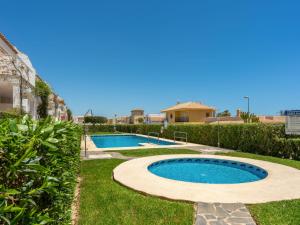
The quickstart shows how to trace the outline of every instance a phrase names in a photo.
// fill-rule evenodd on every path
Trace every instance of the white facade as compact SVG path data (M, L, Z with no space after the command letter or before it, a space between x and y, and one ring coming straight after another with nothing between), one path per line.
M59 96L54 93L51 93L49 97L48 104L48 115L52 117L56 120L67 120L68 118L67 111L67 107L65 104L64 100Z
M29 114L34 118L36 118L36 99L34 95L36 72L29 59L28 56L21 52L15 47L11 45L5 37L0 33L0 111L10 111L19 110L21 101L21 95L20 91L22 86L22 107L23 111Z

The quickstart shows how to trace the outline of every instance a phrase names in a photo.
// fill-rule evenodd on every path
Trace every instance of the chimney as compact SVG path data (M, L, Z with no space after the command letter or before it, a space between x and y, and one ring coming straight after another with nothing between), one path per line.
M240 117L241 115L241 111L242 110L238 109L236 111L236 117Z

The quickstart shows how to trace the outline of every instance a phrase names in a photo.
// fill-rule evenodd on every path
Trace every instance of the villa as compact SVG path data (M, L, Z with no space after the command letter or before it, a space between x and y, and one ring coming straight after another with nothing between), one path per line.
M0 112L13 112L18 111L21 107L23 112L30 115L35 119L37 118L37 108L40 102L39 97L35 96L35 84L38 79L45 82L37 73L31 62L29 57L10 43L4 35L0 33ZM67 120L67 107L65 104L63 99L52 92L49 97L48 114L57 120Z
M13 111L21 108L20 106L22 103L22 110L30 115L34 118L36 118L36 114L37 100L34 95L35 82L36 76L36 72L29 59L27 55L26 55L20 51L9 42L4 35L0 33L0 97L0 111Z
M184 103L177 103L176 105L163 110L160 112L166 113L166 117L168 122L171 123L179 123L183 122L194 123L204 123L206 119L206 118L213 117L215 113L215 109L212 107L204 105L198 102L186 102Z

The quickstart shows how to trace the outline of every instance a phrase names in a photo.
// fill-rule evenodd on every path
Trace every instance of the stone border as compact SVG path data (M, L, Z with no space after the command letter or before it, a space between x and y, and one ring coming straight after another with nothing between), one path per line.
M153 156L135 159L122 163L113 170L113 176L116 181L132 189L148 194L174 200L180 200L194 202L208 202L212 203L216 202L223 203L245 203L250 204L293 199L300 199L300 171L291 167L273 163L245 158L211 155L202 155L184 154L182 155L167 155ZM156 161L175 158L210 158L225 159L253 164L267 170L268 175L265 179L254 182L235 184L204 184L179 181L163 178L153 174L148 171L148 166Z
M91 138L91 136L87 136L86 140L87 142L87 148L89 152L96 151L111 151L130 150L144 149L155 148L169 148L180 147L184 148L187 147L191 147L200 146L200 145L192 143L187 143L179 141L175 141L176 145L163 145L147 144L142 146L134 147L125 147L105 148L98 148L94 143ZM148 138L148 137L147 135L135 134L129 133L125 133L123 134L108 134L110 135L114 135L118 136L123 135L134 135L142 137ZM173 140L162 138L160 138L160 140L170 142L174 142ZM155 137L149 137L150 138L155 139ZM100 136L106 136L104 135L97 135ZM82 146L83 150L84 148L84 146ZM84 141L83 144L84 145Z

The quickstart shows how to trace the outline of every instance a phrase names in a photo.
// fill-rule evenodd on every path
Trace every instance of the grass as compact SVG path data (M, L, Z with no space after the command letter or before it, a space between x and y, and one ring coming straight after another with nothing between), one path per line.
M295 200L281 201L259 204L249 205L247 206L253 216L259 225L300 225L300 199ZM300 161L291 160L278 158L269 156L265 156L247 153L239 152L231 152L229 153L221 153L221 155L231 156L236 157L241 157L254 159L267 161L284 165L292 167L300 170Z
M118 152L125 156L134 157L143 157L157 155L177 154L199 154L201 153L196 151L185 149L175 149L159 148L157 149L153 148L155 149L145 149L131 150L127 150L115 151L113 152Z
M83 161L81 165L81 177L83 178L81 186L80 206L79 225L96 225L100 224L107 225L119 224L126 225L152 225L159 224L163 225L180 224L193 224L193 205L186 203L169 201L154 197L149 196L145 196L122 186L112 180L112 170L124 160L112 159L109 160L99 160ZM258 225L296 225L300 224L300 200L294 200L282 201L259 204L247 205L247 206ZM240 152L232 152L228 153L217 153L222 155L263 160L288 166L298 169L300 169L300 161L291 160ZM118 151L127 156L137 156L135 157L145 156L167 154L196 154L200 152L184 149L145 149L141 150Z
M80 200L79 225L114 225L118 224L127 225L172 225L176 224L185 225L189 225L193 223L193 205L188 203L175 202L171 201L163 200L159 198L149 196L145 196L122 186L112 180L112 170L124 160L110 159L108 160L96 160L82 161L81 166L81 176L82 178Z

